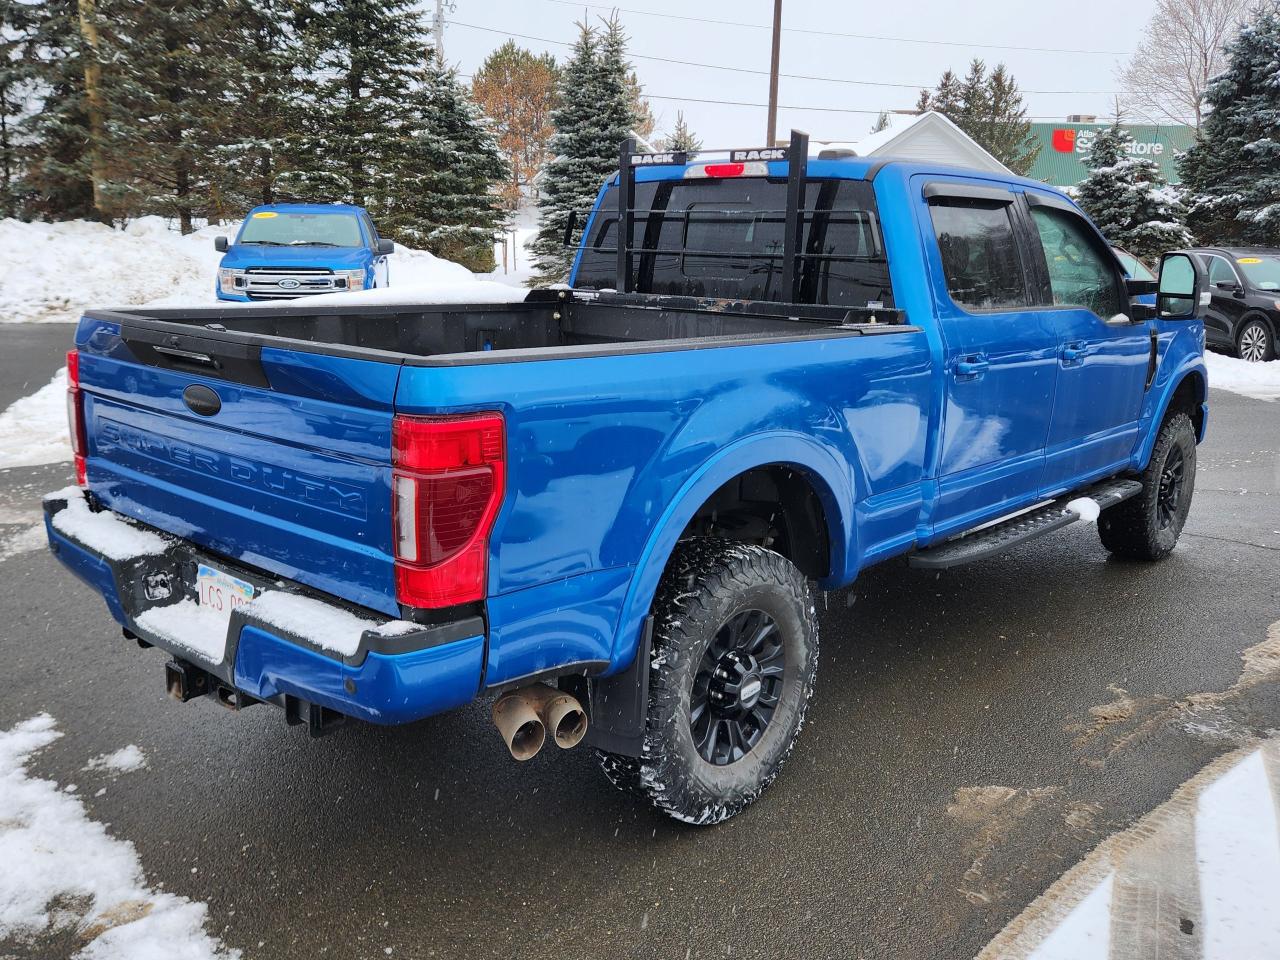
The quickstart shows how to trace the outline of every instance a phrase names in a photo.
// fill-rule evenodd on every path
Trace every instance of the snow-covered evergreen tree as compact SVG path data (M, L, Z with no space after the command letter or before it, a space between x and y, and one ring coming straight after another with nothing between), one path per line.
M662 150L692 153L702 149L702 142L690 129L684 117L682 112L678 112L676 122L671 133L661 141Z
M6 110L12 148L15 179L10 188L22 216L62 219L93 216L93 186L90 176L88 119L85 111L84 66L76 0L46 0L37 4L7 3L0 6L0 28L9 42L5 44L11 57L7 70L8 95L16 111Z
M287 137L287 150L294 165L277 179L278 190L292 200L343 201L375 208L397 191L397 181L410 173L404 138L415 127L418 111L412 95L428 46L425 16L415 0L301 0L299 17L303 58L309 69L299 97L299 118Z
M208 214L215 151L237 118L227 109L228 87L240 71L234 38L238 3L233 0L115 0L101 9L105 84L110 93L107 142L123 194L119 201L132 211L176 217L183 233L192 231L194 217Z
M1192 236L1183 223L1185 214L1176 190L1167 184L1154 161L1133 155L1130 149L1134 139L1117 124L1095 135L1085 162L1090 172L1077 189L1076 199L1111 243L1125 248L1144 260L1153 261L1164 251L1193 244Z
M627 80L629 68L625 56L626 37L616 18L607 24L603 35L585 23L580 25L579 35L561 77L559 103L552 115L556 130L551 142L552 160L544 167L541 183L539 232L531 245L538 271L533 283L546 284L565 280L572 260L572 250L563 247L563 234L571 212L577 212L580 227L602 184L617 169L619 145L635 130L637 118Z
M229 40L235 44L235 56L239 69L229 77L226 107L236 118L218 145L210 201L211 214L236 218L245 208L276 201L277 179L290 163L288 152L290 136L301 119L296 105L305 68L300 40L294 22L295 0L237 0L237 12Z
M1180 161L1184 186L1188 192L1188 224L1203 243L1280 246L1280 80L1276 71L1280 58L1280 6L1271 3L1262 8L1227 47L1227 69L1208 84L1204 99L1211 111L1202 124L1197 140Z
M407 132L411 138L407 157L399 164L405 173L378 206L379 230L407 245L422 248L482 273L493 269L493 244L504 218L498 186L509 173L490 126L458 79L455 71L444 66L431 51L415 82L411 101L417 115Z

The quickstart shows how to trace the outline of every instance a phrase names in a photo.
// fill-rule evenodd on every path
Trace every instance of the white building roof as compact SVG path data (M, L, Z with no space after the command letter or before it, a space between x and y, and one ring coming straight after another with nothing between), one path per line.
M940 112L929 111L918 115L889 114L889 127L851 142L813 142L810 149L814 152L829 149L848 150L860 157L887 157L943 163L1005 174L1012 172Z

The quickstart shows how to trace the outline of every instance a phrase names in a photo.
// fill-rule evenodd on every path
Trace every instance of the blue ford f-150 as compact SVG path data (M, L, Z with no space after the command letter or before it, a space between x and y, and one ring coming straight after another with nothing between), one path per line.
M88 311L71 354L69 406L79 484L45 498L48 537L61 562L100 592L128 639L167 651L167 689L179 701L208 697L233 710L268 701L316 734L347 718L399 725L494 694L493 718L515 757L533 756L548 737L566 748L586 738L610 779L687 822L714 823L742 810L774 779L790 752L814 685L819 643L813 590L847 586L868 566L905 553L914 567L939 568L985 557L1084 518L1114 554L1156 561L1173 550L1188 512L1206 419L1202 264L1184 252L1165 255L1156 309L1133 302L1153 286L1126 280L1107 243L1068 198L1041 183L936 165L809 153L799 133L788 148L694 156L623 152L620 174L604 187L586 226L570 290L540 290L512 305L292 306L272 309Z
M224 236L215 238L215 248L224 253L215 283L217 299L244 302L297 298L309 295L356 291L389 285L388 257L395 248L391 240L380 238L369 214L363 207L341 204L280 203L255 207L247 216L233 242Z

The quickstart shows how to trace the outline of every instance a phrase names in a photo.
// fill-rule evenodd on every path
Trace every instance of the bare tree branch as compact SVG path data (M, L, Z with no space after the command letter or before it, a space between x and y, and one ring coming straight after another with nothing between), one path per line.
M1208 81L1223 69L1222 47L1248 16L1253 0L1157 0L1156 11L1149 23L1146 36L1127 66L1118 73L1125 92L1126 109L1135 117L1152 122L1190 123L1198 129L1203 118L1202 98Z

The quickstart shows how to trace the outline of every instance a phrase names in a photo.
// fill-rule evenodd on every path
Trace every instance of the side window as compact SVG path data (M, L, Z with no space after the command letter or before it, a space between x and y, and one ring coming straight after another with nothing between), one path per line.
M1212 287L1220 283L1237 284L1238 280L1232 267L1221 257L1213 256L1208 258L1209 276L1209 282Z
M1004 203L946 198L945 202L931 203L931 215L940 253L948 292L957 304L974 309L1020 308L1029 305L1009 204Z
M1103 318L1109 318L1124 310L1118 287L1113 258L1104 255L1095 236L1079 218L1070 213L1036 205L1030 211L1043 245L1054 304L1058 306L1077 306L1086 308Z

